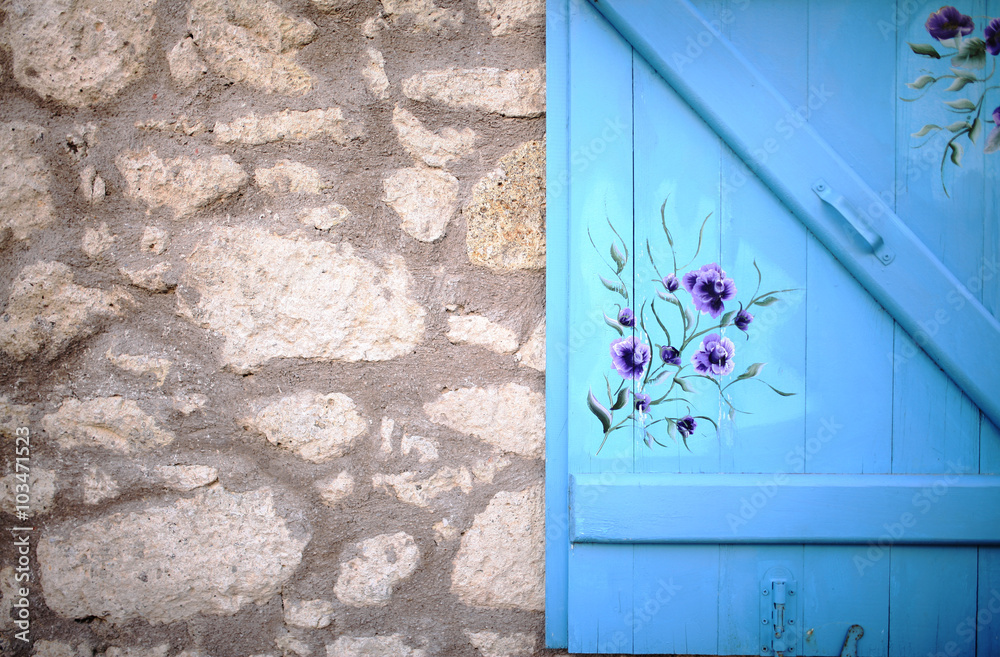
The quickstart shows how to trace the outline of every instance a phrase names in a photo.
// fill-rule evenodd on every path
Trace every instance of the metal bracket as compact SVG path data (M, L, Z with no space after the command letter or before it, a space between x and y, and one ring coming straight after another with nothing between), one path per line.
M795 580L788 569L781 567L774 567L767 571L760 583L760 601L761 645L760 654L779 656L800 654L799 637L798 593Z
M823 201L832 207L841 215L884 265L890 264L895 258L894 252L886 246L882 237L872 229L870 225L859 215L843 195L832 189L824 180L820 179L813 184L812 189Z
M840 657L857 657L857 646L858 640L865 634L862 626L855 624L850 627L846 636Z

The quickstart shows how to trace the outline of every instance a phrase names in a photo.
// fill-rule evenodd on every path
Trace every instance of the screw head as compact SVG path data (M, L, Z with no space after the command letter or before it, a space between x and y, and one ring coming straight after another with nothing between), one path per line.
M761 652L766 654L769 650L767 646L762 646L761 651Z
M788 593L789 596L793 596L795 595L795 591L793 590L789 590Z
M762 595L766 596L769 595L769 590L767 589L765 589L762 591Z
M762 624L767 625L769 621L765 618L766 619L762 619Z
M794 619L789 619L788 622L790 624L794 624Z

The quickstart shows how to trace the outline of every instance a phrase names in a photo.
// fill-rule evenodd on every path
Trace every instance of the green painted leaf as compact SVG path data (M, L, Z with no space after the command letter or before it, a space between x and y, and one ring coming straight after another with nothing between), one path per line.
M601 405L591 391L588 391L588 396L587 403L589 408L601 422L603 429L603 431L606 435L612 426L612 413L607 409Z
M658 290L657 293L658 297L665 301L666 301L679 307L682 307L682 303L680 301L674 294L667 292L663 290Z
M931 44L916 44L907 42L911 49L916 54L931 57L940 60L941 56Z
M977 117L973 123L971 128L969 132L969 138L972 143L976 143L981 135L984 129L984 123L981 118Z
M693 388L691 388L690 384L682 377L675 377L674 381L681 389L688 393L695 392Z
M945 101L945 104L957 110L966 111L970 111L975 110L976 106L971 100L964 98L952 101Z
M610 249L610 253L617 266L617 273L621 273L624 268L627 261L626 255L621 252L616 243L612 242Z
M764 381L760 379L755 380L759 381L770 388L770 389L779 395L784 397L795 396L796 393L785 392L778 389Z
M712 424L716 431L718 431L718 426L716 422L711 418L707 416L704 416L700 415L698 416L694 416L696 420L697 419L705 420Z
M780 301L780 298L773 296L769 296L762 299L755 301L754 305L765 307L772 305Z
M650 385L657 385L665 382L672 377L675 373L675 371L669 370L664 370L655 377L655 379L650 382Z
M951 154L950 158L953 163L958 166L961 166L961 161L963 153L963 149L961 145L957 143L951 142L949 146L951 150Z
M660 208L661 220L662 227L667 238L669 246L673 249L674 243L671 234L669 230L666 225L665 218L665 207L669 199L669 195L664 201Z
M739 311L733 310L724 314L721 321L720 326L723 327L730 325L734 316Z
M737 377L734 382L755 377L761 370L765 365L766 363L761 362L757 363L754 363L749 366L746 371Z
M926 124L921 130L916 133L911 134L912 137L922 137L926 135L933 130L939 130L943 129L939 126L934 124Z
M611 408L612 411L617 410L623 408L626 404L628 400L629 392L629 388L626 387L619 391L617 398Z
M928 85L934 83L938 79L930 75L922 75L912 82L905 84L909 87L915 89L922 89Z
M608 289L621 295L627 300L628 296L623 286L602 276L598 275L603 285Z
M971 129L971 125L966 121L959 121L953 123L949 125L946 129L953 133L957 133L962 131Z
M951 59L951 63L955 66L961 66L977 68L983 68L986 63L986 44L984 40L975 37L963 40L959 47L959 51L957 55Z
M963 89L966 85L973 81L966 77L962 76L963 77L956 77L950 85L946 89L946 91L959 91Z
M604 313L604 319L606 324L615 329L616 329L620 336L624 334L623 326L615 319L608 316Z

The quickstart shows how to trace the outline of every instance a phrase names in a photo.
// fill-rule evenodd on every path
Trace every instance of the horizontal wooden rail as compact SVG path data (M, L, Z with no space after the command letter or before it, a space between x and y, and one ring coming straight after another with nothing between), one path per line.
M882 544L1000 545L1000 476L947 474L929 475L782 474L602 474L570 475L570 539L577 543L822 544Z

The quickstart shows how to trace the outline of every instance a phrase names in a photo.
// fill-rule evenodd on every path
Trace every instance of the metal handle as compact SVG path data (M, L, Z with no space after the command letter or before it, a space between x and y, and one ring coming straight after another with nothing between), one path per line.
M813 191L826 203L835 209L848 223L854 230L869 246L871 250L879 259L882 263L888 265L893 261L895 256L892 250L885 245L883 238L870 227L856 212L842 195L833 190L824 180L820 179L812 187Z
M862 626L855 624L850 627L844 642L840 657L857 657L858 652L857 647L858 640L865 634Z

